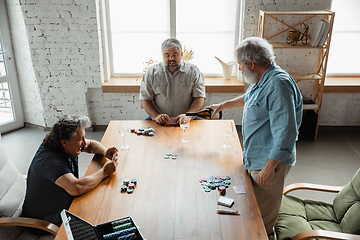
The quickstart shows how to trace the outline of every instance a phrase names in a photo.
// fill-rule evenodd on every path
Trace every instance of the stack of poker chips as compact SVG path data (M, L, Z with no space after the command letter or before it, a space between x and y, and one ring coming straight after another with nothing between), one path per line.
M138 128L137 130L135 129L130 129L131 133L137 133L135 134L139 135L154 136L155 130L150 126L149 125L146 129L144 128Z
M103 235L103 239L106 240L129 240L136 239L136 228L131 221L131 219L129 218L124 218L126 219L122 219L112 222L111 224L114 232L107 234Z
M136 186L137 182L137 180L132 178L131 183L129 179L124 179L123 181L123 185L121 187L121 192L123 192L132 193L134 190Z
M214 190L217 188L220 192L220 193L223 197L226 193L226 189L231 183L230 181L231 177L229 176L220 176L216 175L218 176L212 176L208 178L201 178L199 181L201 185L202 185L205 192L211 192L209 191Z

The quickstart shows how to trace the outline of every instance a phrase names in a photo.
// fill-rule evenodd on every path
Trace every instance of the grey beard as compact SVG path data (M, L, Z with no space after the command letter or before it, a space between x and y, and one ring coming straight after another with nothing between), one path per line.
M245 67L243 73L244 78L247 83L249 84L253 84L257 83L257 73L255 72L251 72L249 68Z
M176 66L172 68L168 65L166 66L168 70L173 71L177 70L178 68L179 70L179 65L177 64Z

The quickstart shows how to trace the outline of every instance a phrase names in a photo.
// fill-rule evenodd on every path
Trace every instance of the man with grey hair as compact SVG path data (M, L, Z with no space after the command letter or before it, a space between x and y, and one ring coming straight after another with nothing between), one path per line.
M116 171L118 158L117 157L117 149L113 147L107 149L97 141L85 139L85 128L90 122L88 117L67 116L63 116L53 126L49 134L47 134L35 155L28 170L26 195L23 206L23 216L46 220L60 226L61 222L60 212L64 209L68 209L73 200L74 196L79 196L91 190L95 187L105 178L111 175ZM101 154L109 159L101 169L90 175L79 178L78 159L78 155L82 152Z
M185 122L190 121L191 117L185 116L185 112L198 112L202 107L206 96L205 91L205 83L203 75L199 69L193 64L182 60L182 46L179 40L173 38L169 38L164 41L161 46L162 50L163 61L152 66L144 75L141 82L140 91L140 98L143 108L149 115L148 120L154 119L158 124L165 125L169 122L170 117L175 118L175 122L179 122L180 118L185 120Z
M237 61L239 65L239 69L242 73L247 83L251 84L245 94L234 99L207 107L213 109L215 114L225 109L238 108L243 108L242 132L243 136L243 159L244 167L248 170L268 236L273 236L273 227L277 218L281 202L284 180L291 166L294 166L296 161L296 151L295 147L302 118L302 96L293 78L276 64L272 45L264 39L253 37L244 40L237 46L236 51Z

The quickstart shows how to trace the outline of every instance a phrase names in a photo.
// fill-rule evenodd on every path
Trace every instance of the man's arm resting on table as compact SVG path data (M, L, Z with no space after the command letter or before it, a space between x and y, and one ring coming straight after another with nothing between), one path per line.
M151 117L158 123L161 124L166 124L170 119L170 117L166 114L160 114L156 108L152 101L148 100L141 100L142 105L144 109L149 115Z
M91 190L97 186L103 179L109 176L116 171L117 161L117 157L113 161L109 161L99 170L92 175L86 176L80 178L76 178L72 173L68 173L61 176L55 181L55 184L67 191L70 195L75 196L79 196Z
M118 151L115 147L110 147L112 148L107 149L100 143L99 142L94 140L90 140L86 139L86 144L83 149L82 151L85 152L89 153L98 154L102 155L110 159L112 159L114 154Z

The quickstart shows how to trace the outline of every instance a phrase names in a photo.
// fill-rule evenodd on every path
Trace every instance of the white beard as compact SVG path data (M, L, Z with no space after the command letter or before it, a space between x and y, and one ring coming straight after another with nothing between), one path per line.
M253 84L257 83L257 76L258 76L257 72L254 72L250 70L247 66L245 66L242 73L246 82L249 84Z

